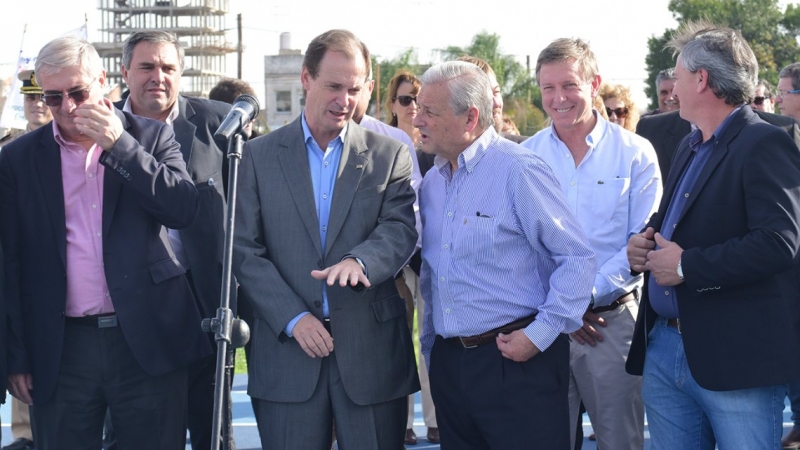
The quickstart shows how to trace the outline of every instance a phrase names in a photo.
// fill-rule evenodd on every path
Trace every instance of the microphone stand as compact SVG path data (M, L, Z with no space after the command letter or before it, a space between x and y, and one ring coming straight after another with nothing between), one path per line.
M217 310L216 317L203 319L201 326L205 332L214 332L217 345L216 364L216 371L212 428L212 450L220 450L221 430L223 419L223 408L228 406L226 399L230 397L230 387L227 381L231 379L232 363L232 349L243 347L249 339L250 335L249 327L243 320L233 318L233 311L229 308L232 282L231 267L238 171L242 155L243 141L241 133L236 133L233 138L228 140L227 156L229 161L226 220L227 224L224 241L221 297L220 306ZM225 448L227 449L229 440L225 440Z

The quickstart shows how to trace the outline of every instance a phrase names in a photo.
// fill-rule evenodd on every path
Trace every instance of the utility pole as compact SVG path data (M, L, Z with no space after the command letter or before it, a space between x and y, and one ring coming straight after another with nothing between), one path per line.
M237 64L237 78L242 79L242 65L243 55L242 32L242 15L240 12L237 16L237 34L238 38L237 49L237 55L238 59Z

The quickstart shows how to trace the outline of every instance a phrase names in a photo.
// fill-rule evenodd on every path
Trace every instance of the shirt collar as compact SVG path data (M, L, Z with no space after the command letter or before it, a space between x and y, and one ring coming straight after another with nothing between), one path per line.
M308 145L309 139L313 140L313 136L308 125L306 120L305 111L302 112L301 119L301 123L304 136L304 142ZM349 125L349 121L343 128L337 137L343 144ZM324 151L326 149L321 149Z
M601 116L594 108L592 112L596 119L597 119L594 127L586 137L585 141L589 148L588 156L599 143L611 125L608 121ZM551 139L554 139L560 142L563 142L558 135L552 123L547 129Z
M472 171L487 151L489 147L500 138L493 126L489 126L483 133L458 156L458 167L465 167L468 172ZM445 158L441 157L437 155L434 159L434 166L440 170L444 165L449 165L449 161Z
M718 126L707 142L712 142L722 135L727 128L735 114L742 109L743 105L741 105L734 109ZM702 131L698 128L695 127L689 139L690 148L696 152L699 147L699 145L703 143L702 138Z

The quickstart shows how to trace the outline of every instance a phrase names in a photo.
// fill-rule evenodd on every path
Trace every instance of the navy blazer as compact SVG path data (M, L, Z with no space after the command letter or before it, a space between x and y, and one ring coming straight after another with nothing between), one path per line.
M135 358L146 372L154 376L169 372L211 354L211 345L200 327L200 316L181 266L174 257L164 227L183 228L193 221L198 209L198 194L188 175L171 127L158 122L117 111L125 130L113 148L99 158L105 168L102 223L105 276L121 329ZM35 388L32 393L35 403L46 403L53 395L59 371L65 323L66 287L66 231L60 151L51 126L44 126L19 138L0 152L0 236L5 254L5 298L9 316L9 372L15 374L32 373Z
M684 248L681 262L686 281L676 287L686 359L693 376L701 387L711 390L734 390L787 383L800 378L800 291L794 262L800 245L800 151L786 132L763 121L746 105L733 118L722 136L717 138L709 160L699 175L672 235L672 240ZM648 291L649 272L646 271L643 296L627 363L628 373L642 374L647 344L647 335L654 325L657 315L650 305ZM676 153L659 210L647 225L660 232L669 202L690 159L689 139L683 139Z

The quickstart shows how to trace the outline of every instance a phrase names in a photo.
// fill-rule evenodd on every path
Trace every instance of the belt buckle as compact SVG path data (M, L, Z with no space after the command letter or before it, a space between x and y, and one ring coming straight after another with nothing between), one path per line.
M469 345L466 343L465 342L463 337L460 337L458 338L464 348L467 349L477 348L478 346L478 344Z
M118 324L117 315L111 315L109 316L104 316L98 317L98 328L107 328L116 327Z

